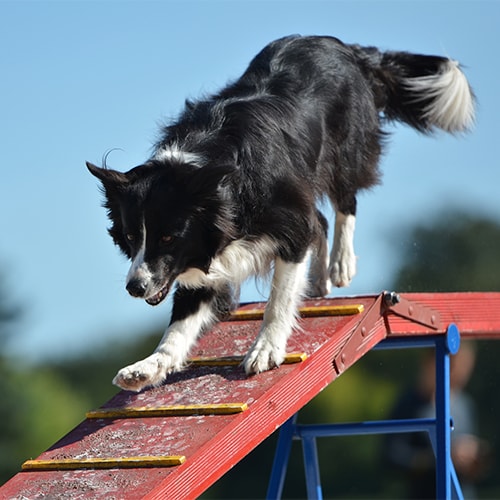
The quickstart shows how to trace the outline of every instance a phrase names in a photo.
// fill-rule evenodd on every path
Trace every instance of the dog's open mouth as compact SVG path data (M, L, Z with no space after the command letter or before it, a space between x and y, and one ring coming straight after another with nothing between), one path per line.
M151 297L147 298L146 301L149 305L155 306L159 304L165 299L168 294L170 287L170 283L167 283L160 291Z

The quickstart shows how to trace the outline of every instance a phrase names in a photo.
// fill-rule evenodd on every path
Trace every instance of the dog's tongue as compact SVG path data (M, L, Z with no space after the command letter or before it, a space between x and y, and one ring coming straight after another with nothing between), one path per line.
M162 302L168 294L169 290L169 285L166 285L165 287L161 289L158 293L151 297L145 300L150 305L155 306Z

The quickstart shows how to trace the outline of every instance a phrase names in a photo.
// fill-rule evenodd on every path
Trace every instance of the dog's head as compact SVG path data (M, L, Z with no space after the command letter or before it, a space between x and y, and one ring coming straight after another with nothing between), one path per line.
M190 269L198 269L207 273L212 259L231 238L231 219L224 192L224 180L231 171L231 167L198 167L187 164L177 164L154 160L124 173L87 163L88 170L101 181L105 198L104 205L107 209L111 225L109 232L115 243L132 262L126 281L126 288L132 296L142 298L152 305L157 305L166 297L176 278Z

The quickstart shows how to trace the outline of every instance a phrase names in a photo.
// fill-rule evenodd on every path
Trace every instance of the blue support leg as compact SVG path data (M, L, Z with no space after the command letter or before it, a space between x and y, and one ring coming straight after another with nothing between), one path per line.
M316 436L302 436L303 453L306 479L307 495L308 500L322 500L323 497L320 477L319 464L317 452L316 440Z
M293 437L302 440L308 499L322 499L322 492L316 442L316 438L330 436L372 434L403 432L428 432L436 458L436 493L438 499L452 499L464 500L451 457L451 432L452 428L450 410L450 354L457 354L460 344L460 336L456 326L452 324L448 327L446 335L429 336L425 338L405 339L389 339L376 346L382 349L391 348L436 347L436 419L418 419L366 422L351 424L296 425L297 415L295 415L284 424L281 429L267 495L268 500L281 498Z
M451 499L451 481L453 464L451 458L451 425L450 402L450 354L454 354L458 351L460 343L460 338L458 330L455 325L451 324L448 328L446 335L437 339L436 344L436 392L435 396L436 400L436 494L438 499Z
M297 419L297 413L284 423L280 429L271 475L266 496L267 500L281 499L292 444L293 437L295 432L295 427Z

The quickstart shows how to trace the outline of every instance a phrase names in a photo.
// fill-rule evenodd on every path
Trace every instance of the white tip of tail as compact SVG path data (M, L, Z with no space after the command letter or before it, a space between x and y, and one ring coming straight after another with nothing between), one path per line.
M423 100L431 100L424 108L423 118L428 121L430 126L434 126L451 133L458 132L465 132L473 127L475 120L475 97L464 74L461 70L458 62L449 59L443 66L439 73L432 75L407 79L405 85L415 96L416 101Z

